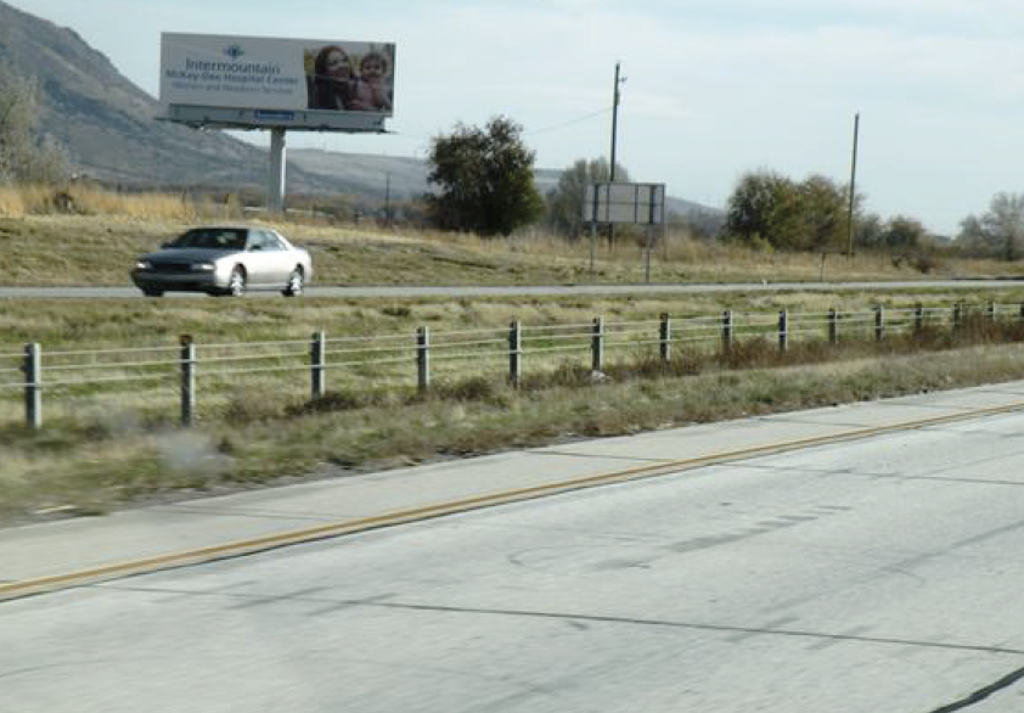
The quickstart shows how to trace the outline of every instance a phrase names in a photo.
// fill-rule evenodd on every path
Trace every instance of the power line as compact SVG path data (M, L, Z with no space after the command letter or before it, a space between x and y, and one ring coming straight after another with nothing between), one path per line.
M558 130L572 126L608 113L612 111L613 107L608 106L594 112L557 124L533 130L525 131L521 134L525 137ZM402 131L396 130L388 130L386 133L391 135L426 141L431 141L434 137L423 136Z
M602 115L612 111L612 107L609 106L588 114L569 121L539 129L523 132L523 136L535 135L540 133L544 133L568 127Z

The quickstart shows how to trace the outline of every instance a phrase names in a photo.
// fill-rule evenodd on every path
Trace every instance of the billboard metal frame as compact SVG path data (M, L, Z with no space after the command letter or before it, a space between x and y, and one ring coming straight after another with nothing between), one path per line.
M278 128L293 131L323 131L353 133L387 133L384 122L387 116L381 114L348 112L329 112L312 110L244 109L195 105L170 104L165 106L166 113L156 118L160 120L184 124L193 128L238 129L246 130Z

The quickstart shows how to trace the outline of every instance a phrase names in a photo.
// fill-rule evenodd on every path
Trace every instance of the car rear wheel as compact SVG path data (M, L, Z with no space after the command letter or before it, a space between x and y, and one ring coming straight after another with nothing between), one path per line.
M143 290L143 294L147 297L162 297L165 291L158 289L148 288Z
M228 293L234 297L240 297L246 292L246 274L243 268L236 266L232 271L229 278L228 287Z
M304 273L300 267L296 267L291 273L283 293L286 296L297 296L301 295L304 289Z

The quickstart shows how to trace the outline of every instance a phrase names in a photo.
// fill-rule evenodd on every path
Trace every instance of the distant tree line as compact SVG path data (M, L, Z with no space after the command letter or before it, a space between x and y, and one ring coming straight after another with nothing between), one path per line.
M506 117L492 118L483 128L458 124L451 133L439 135L432 140L428 158L430 169L428 180L436 189L424 197L428 220L441 229L474 232L484 236L508 235L520 227L540 223L571 240L578 239L585 229L583 207L587 186L593 183L609 181L611 173L607 159L579 159L561 173L556 186L542 197L534 185L533 174L535 153L526 148L522 138L522 127ZM685 218L670 214L668 220L710 237L717 231L721 221L712 213ZM629 172L624 166L616 164L616 180L630 182ZM625 227L620 234L631 237L631 232Z
M965 254L1011 261L1019 260L1024 254L1024 194L998 193L991 200L988 210L980 215L970 215L961 222L957 243Z
M533 181L534 153L523 144L521 127L506 117L495 117L484 128L457 125L451 133L434 137L428 159L430 166L429 180L437 190L425 197L428 220L441 229L475 232L485 236L507 235L521 227L539 222L570 240L580 239L587 228L582 210L588 185L610 180L610 166L604 158L578 160L561 172L557 185L543 197L538 194ZM797 182L774 171L762 170L743 175L728 200L724 218L717 214L668 215L666 220L700 238L732 240L756 249L795 251L836 252L849 248L849 188L818 174ZM885 220L862 210L863 197L857 194L854 201L854 248L910 252L931 246L933 242L921 223L904 215ZM630 182L627 167L616 165L616 180ZM631 236L627 227L621 234Z
M838 252L849 250L851 246L850 220L851 216L849 188L821 175L812 175L800 183L770 170L746 173L739 181L728 201L723 237L757 248L797 251ZM902 251L924 248L931 245L932 239L919 221L905 216L897 216L885 221L875 214L867 214L862 210L863 196L855 193L852 214L853 223L852 246L854 250L864 249Z

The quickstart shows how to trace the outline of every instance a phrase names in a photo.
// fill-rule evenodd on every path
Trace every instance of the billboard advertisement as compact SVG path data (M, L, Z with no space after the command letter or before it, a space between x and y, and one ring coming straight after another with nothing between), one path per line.
M309 124L311 128L332 128L339 124L331 115L361 116L379 119L392 116L394 95L395 45L383 43L164 33L161 39L160 100L171 119L177 107L203 107L214 111L214 116L232 116L215 110L241 110L245 117L257 123Z

